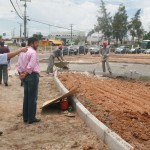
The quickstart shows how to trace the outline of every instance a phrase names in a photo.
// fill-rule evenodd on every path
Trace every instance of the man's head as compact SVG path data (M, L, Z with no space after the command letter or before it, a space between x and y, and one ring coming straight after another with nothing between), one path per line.
M1 41L0 44L1 47L4 47L4 41Z
M28 46L30 46L36 50L37 50L38 44L38 39L34 37L32 37L28 39Z
M58 48L62 50L62 45L58 45L60 46Z
M25 41L24 43L23 41L21 44L21 47L25 47L26 45Z
M108 44L107 41L104 41L103 43L103 47L107 47Z

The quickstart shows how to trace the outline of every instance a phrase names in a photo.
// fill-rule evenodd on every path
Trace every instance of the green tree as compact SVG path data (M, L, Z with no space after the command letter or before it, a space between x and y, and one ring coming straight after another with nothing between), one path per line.
M122 44L123 42L123 37L124 39L127 34L127 23L128 25L127 19L128 17L126 12L125 7L122 3L121 5L120 3L118 11L114 16L112 23L113 31L113 35L116 40L116 44L118 44L118 39L121 43Z
M83 42L84 41L85 43L86 37L80 35L79 34L75 40L74 39L74 44L77 45L78 45L79 42Z
M104 39L108 40L110 44L110 38L112 34L112 16L111 18L110 13L107 13L107 10L105 4L103 0L101 0L100 3L100 7L98 12L99 14L97 17L97 25L94 25L94 29L91 30L87 35L87 37L91 36L93 33L101 31L104 35L104 37L103 35Z
M103 0L101 0L100 9L98 12L99 12L99 16L97 16L97 19L98 23L95 27L95 30L96 32L101 31L104 35L105 38L109 40L110 40L110 38L112 34L112 16L111 18L110 13L107 13L107 10L105 4Z
M131 21L128 26L130 33L132 37L132 38L133 43L136 36L138 39L138 43L139 41L139 40L142 36L143 35L142 22L140 20L140 15L141 9L137 10L137 11L134 16L131 20Z
M143 40L150 40L150 32L149 32L144 35Z
M2 39L2 35L0 35L0 39Z
M87 38L87 37L91 36L94 32L95 34L95 30L93 29L90 31L89 32L87 35L86 40Z
M33 37L38 38L36 39L40 40L44 37L43 36L42 34L33 34Z

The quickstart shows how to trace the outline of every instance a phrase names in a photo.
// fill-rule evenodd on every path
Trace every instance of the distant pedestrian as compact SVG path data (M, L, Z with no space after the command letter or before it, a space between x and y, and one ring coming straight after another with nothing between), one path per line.
M8 87L8 64L0 64L0 84L2 84L2 78L3 76L3 81L6 87L7 85ZM2 42L0 42L0 54L9 53L10 52L9 48L4 46L4 41ZM7 62L10 63L10 61Z
M105 40L103 43L103 47L100 51L101 56L102 60L102 66L103 72L106 72L105 63L106 63L107 68L111 76L112 74L112 72L108 61L109 57L110 50L109 49L108 47L107 49L108 44Z
M62 54L62 45L59 45L58 49L55 50L51 53L50 54L48 61L47 74L53 74L54 61L56 57L59 61L64 61Z
M23 80L24 88L23 108L23 121L30 124L35 122L39 122L41 120L36 118L36 113L37 103L38 93L39 75L40 72L38 55L37 52L38 44L38 40L35 38L33 37L28 39L28 51L25 53L21 53L19 56L17 67L19 74L20 79Z

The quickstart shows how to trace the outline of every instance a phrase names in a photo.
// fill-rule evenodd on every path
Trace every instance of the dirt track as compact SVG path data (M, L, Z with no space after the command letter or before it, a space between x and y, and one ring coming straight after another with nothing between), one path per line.
M57 109L57 110L52 111L52 109L49 109L41 113L41 109L40 108L45 101L52 99L60 95L56 87L53 77L49 77L42 73L42 77L40 78L39 95L38 102L37 117L43 120L39 123L31 124L31 125L23 123L21 114L22 110L22 105L23 89L20 85L20 82L17 76L12 76L9 80L9 86L5 87L4 85L0 85L1 96L0 97L0 131L3 131L3 135L0 138L0 150L32 150L30 149L37 150L68 150L72 149L79 150L89 150L91 146L95 150L107 150L107 147L97 138L96 134L91 131L82 121L76 113L74 117L70 118L65 116L63 112Z
M133 63L142 63L140 64L145 63L150 64L150 54L110 54L109 61L112 62L125 62L130 63L128 62ZM71 61L78 61L93 62L98 62L102 59L101 58L99 54L92 55L89 54L85 55L71 56L67 56L63 57L66 59L64 60Z
M124 139L128 142L138 150L148 150L150 147L150 82L143 82L145 83L140 82L132 81L121 79L113 79L83 75L75 73L71 73L67 74L66 73L58 75L63 84L69 89L76 87L78 87L79 94L77 96L84 105L99 119L105 124L117 133Z

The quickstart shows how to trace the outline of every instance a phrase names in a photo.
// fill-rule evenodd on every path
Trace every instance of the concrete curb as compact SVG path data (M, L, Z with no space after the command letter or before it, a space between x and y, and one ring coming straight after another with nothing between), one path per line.
M104 143L108 146L110 150L132 150L134 149L130 144L125 141L118 135L114 132L112 131L106 126L101 122L86 109L79 101L76 97L73 97L73 105L79 115L84 122L97 133L98 137L102 139ZM54 77L56 83L58 87L60 92L63 94L67 93L68 91L60 81L57 77L57 72L56 70Z

